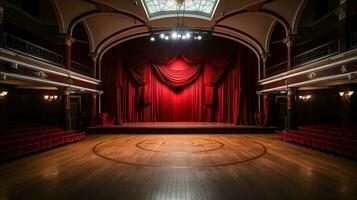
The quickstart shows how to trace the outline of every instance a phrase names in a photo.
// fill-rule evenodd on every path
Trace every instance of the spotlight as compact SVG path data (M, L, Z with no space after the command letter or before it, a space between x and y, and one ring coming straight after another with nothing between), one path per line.
M191 35L188 31L185 35L188 40L191 36Z
M173 39L177 39L178 37L177 32L172 32L171 37Z
M197 37L198 40L201 40L202 38L201 34L200 36L199 34Z
M151 42L154 42L155 41L155 37L152 36L150 39Z
M167 36L164 37L165 40L169 40L169 37Z
M183 34L182 39L185 40L186 38L185 34L184 36Z
M176 36L180 39L182 36L183 35L179 34Z
M164 39L165 38L165 34L161 33L160 36L161 39Z

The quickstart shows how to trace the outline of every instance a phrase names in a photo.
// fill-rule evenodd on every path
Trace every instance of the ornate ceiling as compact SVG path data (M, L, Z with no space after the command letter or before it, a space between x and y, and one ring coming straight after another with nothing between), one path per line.
M66 33L71 34L75 26L79 23L83 23L89 36L91 51L96 52L101 54L113 46L127 40L149 35L149 29L158 29L171 27L177 25L177 17L170 17L162 18L157 16L149 19L150 13L147 14L142 2L154 2L158 0L50 0L56 11L61 33ZM296 33L300 13L305 4L305 0L220 0L214 13L211 20L207 20L209 16L200 18L194 17L185 17L184 21L184 25L191 28L206 29L210 29L214 30L214 35L232 39L241 43L254 50L258 55L268 51L269 41L271 33L276 23L281 23L285 28L288 35ZM201 11L205 10L210 13L209 8L202 8ZM206 0L208 2L214 3L214 1Z

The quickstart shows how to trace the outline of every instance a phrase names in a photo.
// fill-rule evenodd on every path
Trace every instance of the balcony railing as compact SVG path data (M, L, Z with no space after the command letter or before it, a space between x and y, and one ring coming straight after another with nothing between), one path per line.
M63 56L54 52L27 41L12 35L5 33L5 48L25 55L31 57L62 67L63 67Z
M336 40L320 46L312 49L308 51L298 55L294 57L294 66L295 68L301 66L301 65L309 63L325 58L338 53L340 49L339 48L339 40Z
M78 62L72 61L71 67L72 65L72 71L88 76L92 76L93 74L93 70L92 68L82 64Z
M355 32L351 32L349 35L348 40L348 48L351 49L357 48L357 31L353 31Z
M267 77L275 75L283 72L287 70L287 66L288 62L286 61L284 61L284 62L276 64L277 65L271 66L266 68L266 75Z

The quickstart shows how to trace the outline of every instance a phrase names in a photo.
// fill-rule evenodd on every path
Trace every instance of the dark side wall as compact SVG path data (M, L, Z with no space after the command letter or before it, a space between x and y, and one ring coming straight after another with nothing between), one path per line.
M354 85L344 86L337 86L331 89L316 90L304 91L298 91L296 98L296 108L295 112L297 125L316 124L323 123L346 124L352 124L357 125L357 117L355 116L357 112L357 96L356 92L357 86L355 83ZM345 90L352 90L355 92L352 96L350 102L342 100L338 92ZM298 95L307 95L309 94L313 96L310 101L306 102L299 100Z
M0 116L1 124L18 123L33 123L53 125L57 126L60 122L60 95L57 94L57 91L35 90L7 88L8 94L5 98L0 98ZM58 100L50 103L45 101L43 96L46 95L58 95Z

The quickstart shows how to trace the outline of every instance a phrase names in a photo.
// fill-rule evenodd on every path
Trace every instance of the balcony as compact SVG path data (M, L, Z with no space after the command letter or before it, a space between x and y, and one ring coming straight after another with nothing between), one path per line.
M26 56L49 63L61 68L65 68L64 65L64 60L63 56L57 53L25 40L15 36L5 33L5 48L7 49L23 55ZM93 69L91 67L87 66L75 61L72 61L72 71L87 76L92 77L93 73Z
M75 61L72 61L71 68L72 66L72 71L85 75L91 77L93 76L93 69L91 67L87 66Z
M287 66L288 62L286 61L284 61L284 62L276 64L277 65L267 67L266 70L266 77L269 77L286 71L287 70Z
M301 66L302 65L317 61L322 59L336 54L339 53L340 49L339 46L339 40L334 40L334 41L327 43L300 54L294 57L294 68L297 68Z
M351 49L357 48L357 31L353 31L355 32L350 32L348 39L348 48Z
M54 52L27 41L12 35L5 33L5 48L30 57L58 66L63 68L63 56Z

